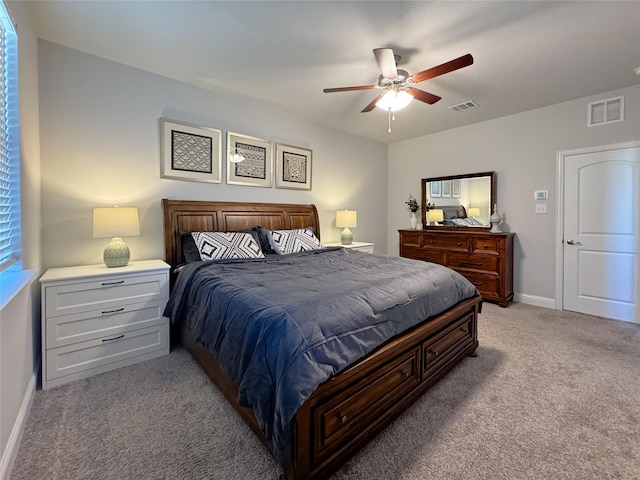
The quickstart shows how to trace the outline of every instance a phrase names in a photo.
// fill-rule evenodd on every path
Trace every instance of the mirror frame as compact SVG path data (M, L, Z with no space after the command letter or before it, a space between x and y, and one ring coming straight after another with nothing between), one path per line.
M490 226L486 227L461 227L445 225L433 226L427 225L426 216L426 207L425 209L427 194L427 185L429 182L436 181L474 178L481 177L490 177L490 186L491 190L490 195L491 200L490 204L492 206L497 204L497 173L494 171L489 171L487 172L482 172L466 174L446 176L425 178L421 179L421 218L424 229L433 228L490 228Z

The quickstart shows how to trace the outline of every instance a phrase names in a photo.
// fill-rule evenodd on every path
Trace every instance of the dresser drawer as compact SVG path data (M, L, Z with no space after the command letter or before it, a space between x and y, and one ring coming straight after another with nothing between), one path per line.
M420 247L422 244L423 234L415 232L416 233L410 232L402 232L401 237L401 246L409 246Z
M424 238L424 246L430 248L444 249L450 251L460 251L469 252L469 239L467 235L461 234L449 234L447 235L426 235Z
M500 293L500 284L499 277L495 275L478 273L466 271L457 270L469 280L473 284L474 284L481 294L487 294L485 293L496 295Z
M166 299L168 295L168 285L166 272L157 274L117 276L106 276L96 280L46 286L45 302L46 316L50 317L122 306L127 304Z
M168 329L166 324L130 331L97 339L46 350L46 377L48 381L65 376L88 371L127 359L147 354L156 351L168 350Z
M350 441L352 432L363 432L364 424L379 415L419 384L420 380L420 350L418 346L395 358L373 378L366 378L360 381L361 385L356 384L355 389L349 386L349 392L336 395L324 403L319 404L313 411L314 437L314 451L313 458L319 461L325 458L346 443Z
M117 334L127 330L138 329L154 325L166 323L166 318L162 317L165 301L161 300L147 303L125 305L118 307L53 317L46 324L46 348L52 348Z
M435 263L444 264L444 252L442 251L425 249L421 248L411 247L403 247L402 254L403 257Z
M500 248L501 239L494 237L481 237L477 238L472 238L472 253L486 253L499 254Z
M460 268L479 270L498 273L498 263L499 258L495 256L485 255L474 255L455 253L448 255L448 266L455 269Z
M439 334L430 339L423 344L423 379L427 378L435 371L446 364L447 360L455 357L457 353L466 348L474 343L473 320L472 315L468 315Z

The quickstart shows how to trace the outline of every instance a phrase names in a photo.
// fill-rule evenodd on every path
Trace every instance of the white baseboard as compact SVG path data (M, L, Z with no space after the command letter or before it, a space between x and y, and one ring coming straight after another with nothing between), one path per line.
M556 304L556 300L552 298L543 297L532 295L524 294L520 294L516 293L514 296L514 301L526 304L547 308L552 309L557 309Z
M21 438L24 430L25 422L29 412L32 403L36 388L37 374L33 373L29 382L15 422L0 461L0 479L5 480L9 475L16 457Z

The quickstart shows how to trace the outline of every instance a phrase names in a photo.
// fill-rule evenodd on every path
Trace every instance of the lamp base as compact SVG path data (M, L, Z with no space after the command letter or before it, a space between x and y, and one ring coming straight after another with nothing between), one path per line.
M123 240L119 237L113 237L109 244L105 248L103 255L103 259L106 266L110 268L126 266L129 262L130 258L130 252L129 248Z
M353 241L353 235L349 228L345 227L341 235L341 244L344 245L351 245Z

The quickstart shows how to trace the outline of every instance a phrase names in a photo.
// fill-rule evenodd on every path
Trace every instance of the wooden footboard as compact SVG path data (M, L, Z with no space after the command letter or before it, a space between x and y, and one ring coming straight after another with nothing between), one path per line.
M299 409L292 424L291 465L283 475L288 480L323 479L329 476L456 365L477 348L477 318L481 303L480 296L461 302L443 313L428 320L390 341L346 370L323 383ZM183 329L182 342L200 364L230 403L264 444L269 445L259 427L252 410L239 405L237 388L222 370L212 354L194 340L190 330Z

